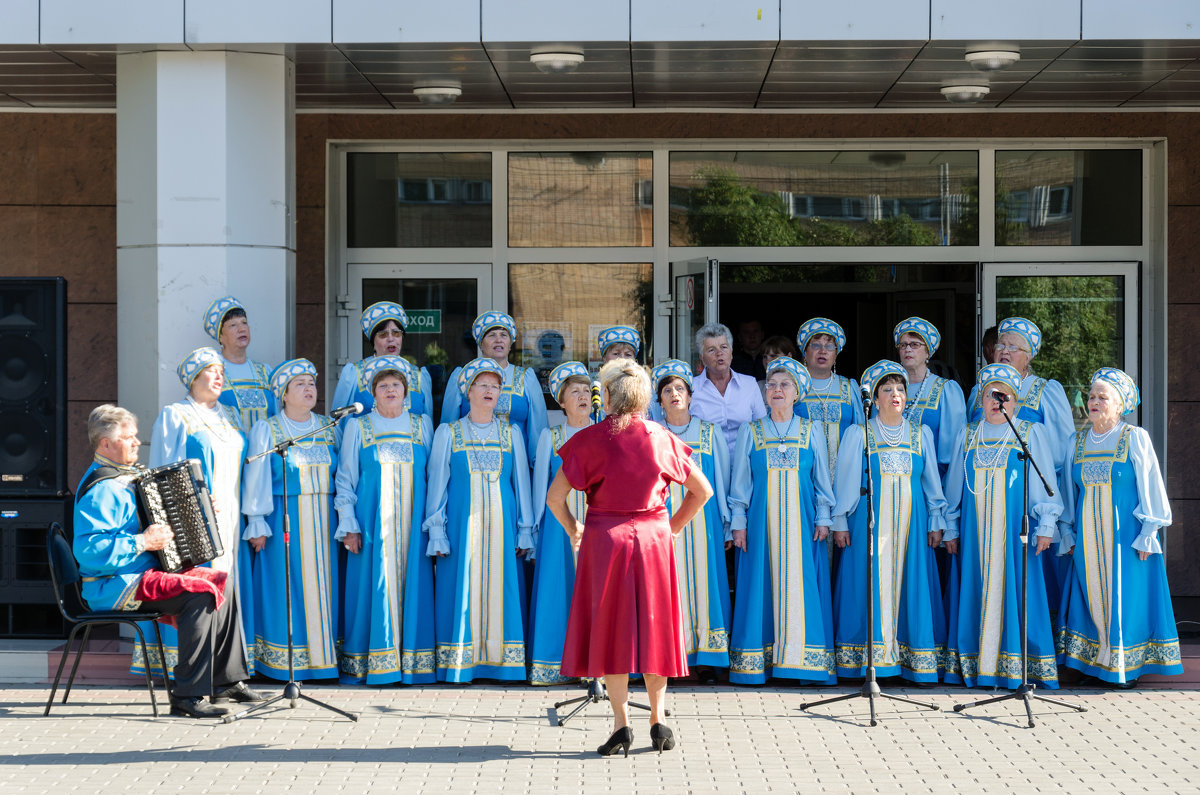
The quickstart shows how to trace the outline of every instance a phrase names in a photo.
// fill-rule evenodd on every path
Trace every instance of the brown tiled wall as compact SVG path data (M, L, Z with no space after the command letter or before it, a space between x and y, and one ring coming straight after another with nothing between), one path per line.
M88 412L98 403L117 400L116 313L115 114L23 114L0 114L0 275L21 277L64 276L68 283L67 383L68 431L68 488L73 490L89 460L85 425ZM153 418L142 418L148 430Z
M410 115L352 115L304 114L297 116L297 353L310 356L323 372L324 336L326 152L328 140L681 139L810 139L834 141L879 138L999 138L1162 137L1168 139L1169 427L1168 489L1176 519L1171 534L1170 577L1174 594L1200 597L1200 547L1190 519L1200 514L1200 472L1190 452L1200 444L1200 342L1200 116L1181 113L813 115L805 114L624 114L484 115L431 113ZM115 117L110 114L0 114L0 273L7 275L63 275L69 280L69 473L73 485L88 462L82 421L93 404L116 398L115 329Z

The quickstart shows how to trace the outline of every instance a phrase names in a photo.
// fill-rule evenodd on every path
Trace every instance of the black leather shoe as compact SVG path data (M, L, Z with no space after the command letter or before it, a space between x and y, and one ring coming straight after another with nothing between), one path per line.
M628 755L628 750L633 740L633 733L629 725L615 731L610 737L606 743L597 748L597 752L603 756L607 756L614 755L618 749L622 750L626 758Z
M223 703L231 701L239 703L252 703L261 702L267 700L266 696L250 688L243 682L239 682L215 694L212 698L212 703Z
M207 702L201 697L179 697L171 696L170 701L172 715L196 718L218 718L227 715L229 710L223 707L217 706Z
M672 750L675 746L675 742L672 730L664 724L658 723L652 725L650 733L652 745L660 754L665 750Z

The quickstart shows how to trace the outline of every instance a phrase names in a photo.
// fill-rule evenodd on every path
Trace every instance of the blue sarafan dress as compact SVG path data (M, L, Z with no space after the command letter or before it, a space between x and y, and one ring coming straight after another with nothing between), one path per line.
M820 425L797 417L777 434L769 418L752 421L740 428L732 464L730 491L731 529L747 531L747 548L735 556L736 592L730 650L730 682L741 684L763 684L770 676L834 684L833 630L827 540L814 541L815 527L829 525L834 498L827 459L827 449Z
M429 553L447 555L436 560L436 629L437 681L469 682L478 677L506 680L526 679L524 568L515 552L533 547L529 468L521 433L499 418L482 427L465 418L438 427L430 459L425 528L429 536Z
M938 473L933 436L929 428L910 420L899 426L900 440L892 445L879 430L877 419L869 422L865 446L862 426L851 426L842 438L835 482L837 501L833 513L833 531L850 532L850 545L842 550L833 598L835 622L835 651L838 676L865 677L866 653L867 536L869 512L874 510L873 648L877 676L900 676L916 682L936 682L945 652L946 622L933 549L928 544L928 532L945 530L945 501ZM869 461L873 505L869 506L863 493L867 475L863 460Z
M566 631L576 572L577 554L566 531L545 504L549 485L562 467L559 449L580 429L564 424L543 430L539 443L532 480L532 507L536 519L535 558L529 621L529 683L535 685L550 685L574 680L560 673ZM567 500L569 511L581 523L586 521L586 496L584 492L570 489Z
M396 418L385 418L373 410L345 424L337 476L338 542L353 532L361 534L361 551L345 555L345 585L341 606L342 652L339 664L341 682L352 684L429 683L434 681L434 655L433 564L425 553L427 537L421 528L425 513L428 448L433 435L430 417L404 412Z
M239 415L241 427L249 432L257 422L277 414L278 404L270 385L270 375L271 369L268 365L248 359L240 364L232 363L222 357L225 374L225 383L218 401L235 409Z
M1072 488L1067 492L1060 551L1074 550L1073 575L1063 604L1059 662L1107 682L1120 683L1132 681L1144 674L1182 674L1179 644L1158 529L1173 522L1165 487L1149 436L1143 429L1120 422L1114 433L1099 437L1099 445L1089 436L1089 427L1078 432L1071 465ZM1145 561L1138 557L1139 550L1151 553Z
M510 424L519 431L524 451L536 453L535 446L540 439L542 430L548 427L547 415L544 396L536 374L533 370L508 363L504 368L502 388L494 411L495 417ZM446 388L440 422L444 425L466 417L470 409L469 403L458 389ZM450 374L447 384L454 385L458 383L461 367L456 369Z
M288 642L286 610L283 601L287 592L285 565L290 567L291 602L293 629L293 669L296 680L337 677L336 641L338 634L335 596L338 592L338 569L334 543L336 524L333 508L334 481L338 460L338 433L332 427L289 448L287 460L288 515L290 519L290 562L285 564L283 485L283 460L276 453L246 464L243 475L242 509L249 520L243 538L267 537L264 548L255 555L256 605L254 652L257 673L286 682L288 678ZM251 457L328 423L328 418L314 413L308 423L293 423L282 414L258 422L250 433Z
M254 674L253 650L255 603L252 553L248 543L242 540L241 479L247 444L236 409L219 402L214 408L209 409L188 398L165 406L157 419L152 432L149 461L151 468L189 459L199 459L206 484L218 510L215 516L224 553L211 563L212 567L229 573L235 580L243 631L242 635L248 672ZM170 674L178 661L178 643L176 629L163 624L161 631ZM145 670L145 664L138 645L134 651L131 672L141 675ZM153 671L162 671L155 651L151 650ZM147 623L144 630L153 632Z
M1023 463L1018 459L1020 447L1007 424L999 425L982 422L968 424L956 444L956 459L947 472L945 492L949 504L946 540L960 539L958 599L952 607L947 646L945 682L979 686L1017 687L1022 681L1021 641L1022 555L1028 554L1028 676L1049 688L1058 688L1056 663L1043 569L1035 553L1038 536L1055 538L1062 505L1059 495L1048 496L1035 472L1030 468L1029 497L1031 534L1027 548L1020 541L1025 483ZM1043 472L1049 474L1053 468L1043 426L1020 419L1014 424Z
M688 665L728 667L731 610L724 542L731 537L728 501L729 479L728 446L714 424L693 416L687 426L664 425L692 450L691 458L713 486L714 495L696 516L674 539L676 569L680 585L684 640ZM669 512L684 501L685 491L681 484L671 482L668 503Z
M374 406L375 402L370 383L365 374L367 367L375 357L371 356L357 362L349 362L343 367L333 397L332 406L336 408L358 402L364 406L363 414L369 413ZM415 369L418 374L416 382L407 386L404 409L412 414L433 416L432 380L426 368Z
M827 459L831 482L835 471L838 448L842 436L851 424L862 424L864 417L859 384L853 379L834 374L828 379L811 379L811 384L806 394L794 407L794 413L815 423L814 430L825 437Z
M908 383L907 388L907 400L904 415L907 419L930 428L934 442L939 476L943 479L954 452L954 446L959 434L966 425L966 406L962 388L957 382L938 376L927 370L924 380L918 383Z

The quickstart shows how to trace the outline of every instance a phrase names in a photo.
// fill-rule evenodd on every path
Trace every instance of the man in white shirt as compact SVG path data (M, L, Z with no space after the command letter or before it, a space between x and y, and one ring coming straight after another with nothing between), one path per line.
M766 409L756 380L751 376L732 371L733 345L732 334L724 324L710 323L699 328L695 335L695 345L705 369L694 378L691 414L720 426L732 456L739 428L742 424L766 416Z

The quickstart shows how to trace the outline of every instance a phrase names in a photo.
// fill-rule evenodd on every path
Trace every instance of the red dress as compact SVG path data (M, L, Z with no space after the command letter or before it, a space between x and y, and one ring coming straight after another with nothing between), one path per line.
M587 493L585 530L580 550L561 667L563 675L593 677L635 672L679 677L687 673L681 606L668 513L665 506L669 483L685 483L692 471L691 449L666 429L635 414L624 430L614 433L613 417L577 432L559 451L563 461L562 471L572 488Z

